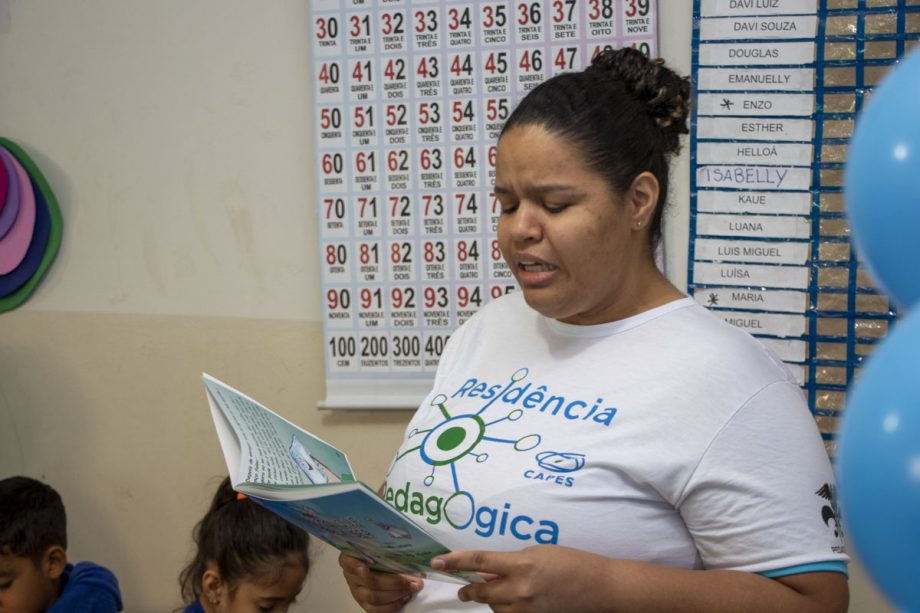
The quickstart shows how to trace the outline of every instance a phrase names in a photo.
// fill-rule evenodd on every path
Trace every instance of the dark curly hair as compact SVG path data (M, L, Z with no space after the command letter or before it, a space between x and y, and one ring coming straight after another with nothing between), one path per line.
M503 127L502 134L518 125L538 125L569 140L581 153L589 166L606 178L614 193L624 193L637 175L647 171L654 175L661 188L649 235L654 246L660 238L662 211L667 200L669 161L680 150L680 136L689 132L687 124L690 107L690 81L666 67L663 60L649 58L634 48L606 49L596 56L589 67L582 72L563 73L545 81L535 88L520 102Z

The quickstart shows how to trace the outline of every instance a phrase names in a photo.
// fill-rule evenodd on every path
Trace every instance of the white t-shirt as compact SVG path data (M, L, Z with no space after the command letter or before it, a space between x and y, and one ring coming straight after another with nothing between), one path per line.
M801 572L802 566L825 562L842 569L847 560L836 519L833 474L818 431L798 386L783 364L751 336L723 322L688 297L621 321L591 326L568 325L539 315L525 304L522 294L513 294L487 305L453 335L444 352L432 390L411 421L387 476L385 498L455 550L517 550L540 543L559 544L604 555L690 569L732 569L777 575ZM477 607L456 601L457 585L431 580L405 610L450 611Z

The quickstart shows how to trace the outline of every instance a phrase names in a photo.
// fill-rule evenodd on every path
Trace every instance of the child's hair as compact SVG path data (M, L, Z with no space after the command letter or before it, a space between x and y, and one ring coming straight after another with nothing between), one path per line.
M242 581L274 571L279 562L291 558L305 569L309 569L308 545L309 537L307 533L250 499L238 496L231 487L229 478L225 478L217 489L208 511L194 528L193 535L197 548L194 558L181 572L179 579L182 598L187 603L198 600L202 590L201 580L209 562L215 566L222 580L232 588Z
M23 476L15 476L0 480L0 555L9 555L29 558L38 566L48 548L56 545L66 549L67 544L66 527L66 513L61 497L53 488L35 479Z

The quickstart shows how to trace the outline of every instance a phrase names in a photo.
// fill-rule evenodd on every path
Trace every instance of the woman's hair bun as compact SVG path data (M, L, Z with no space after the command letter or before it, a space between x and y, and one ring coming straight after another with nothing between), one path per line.
M668 138L668 149L675 151L679 148L679 135L688 133L687 121L690 109L690 95L691 91L689 78L680 76L664 65L664 60L659 58L651 59L638 50L630 47L624 47L617 49L606 49L595 57L587 71L603 74L622 83L627 91L644 105L646 111Z

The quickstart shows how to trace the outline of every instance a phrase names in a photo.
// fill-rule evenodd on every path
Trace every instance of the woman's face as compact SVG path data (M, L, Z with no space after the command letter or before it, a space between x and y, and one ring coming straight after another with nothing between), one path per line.
M498 144L495 192L502 206L498 227L498 239L504 258L515 276L529 305L543 315L568 323L585 325L614 321L635 313L635 299L639 286L643 260L649 258L646 233L636 228L648 215L625 202L613 192L604 177L585 166L579 151L564 139L536 125L518 125L504 134Z

